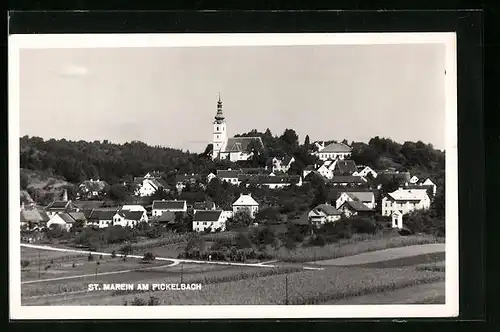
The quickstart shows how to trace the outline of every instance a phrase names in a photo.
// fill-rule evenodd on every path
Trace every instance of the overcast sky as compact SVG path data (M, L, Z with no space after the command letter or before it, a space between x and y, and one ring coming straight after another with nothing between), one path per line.
M260 131L270 128L273 134L281 134L285 128L295 128L302 142L308 133L311 140L331 140L366 141L375 136L389 137L399 142L421 140L443 150L445 143L445 114L444 45L435 44L403 45L232 47L48 49L24 49L20 51L20 134L25 135L76 140L106 140L121 143L138 139L147 143L201 152L212 139L212 122L215 115L218 92L222 96L229 135L246 132L254 128Z

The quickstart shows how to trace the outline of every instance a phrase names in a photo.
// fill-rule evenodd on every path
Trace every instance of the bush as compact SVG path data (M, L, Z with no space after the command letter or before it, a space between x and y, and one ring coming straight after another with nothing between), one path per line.
M433 210L420 210L409 214L403 222L406 228L410 231L414 233L420 233L431 234L440 237L445 237L445 223L444 218L438 218L436 212Z
M311 237L309 243L310 244L314 246L320 246L322 247L326 245L327 243L327 242L324 236L320 235L316 235L316 236Z
M399 229L398 232L401 236L408 236L413 234L414 233L410 230L406 228L401 228L403 229Z
M375 234L377 231L377 227L375 222L373 219L356 216L350 219L349 224L352 231L352 232L356 233L371 234Z
M143 257L143 261L151 261L155 259L155 256L150 252L146 252Z
M91 254L89 254L88 257L88 261L93 261L94 259L93 255Z
M115 258L116 256L116 252L113 250L111 253L111 258Z
M21 265L22 269L24 269L28 267L30 263L28 260L21 260Z

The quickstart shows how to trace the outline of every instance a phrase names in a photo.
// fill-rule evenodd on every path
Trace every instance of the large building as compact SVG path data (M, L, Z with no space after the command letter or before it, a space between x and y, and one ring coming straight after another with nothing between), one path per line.
M228 159L233 162L238 161L247 160L252 157L253 153L256 149L264 149L263 143L260 137L237 137L227 138L227 126L225 118L222 111L222 102L219 95L219 99L217 105L217 113L213 125L213 138L212 142L213 146L212 155L212 159Z

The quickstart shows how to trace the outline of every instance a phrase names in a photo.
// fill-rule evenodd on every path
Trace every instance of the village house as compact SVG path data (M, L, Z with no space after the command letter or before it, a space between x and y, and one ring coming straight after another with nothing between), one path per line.
M167 189L167 185L161 179L150 177L145 177L143 178L135 178L135 182L136 186L135 194L136 196L145 197L153 195L155 192Z
M68 201L55 201L49 204L45 209L46 212L50 218L56 214L58 213L65 212L67 213L72 212L77 212L81 210L70 200Z
M342 214L348 218L354 216L369 216L373 215L374 211L370 208L361 202L360 201L352 200L347 200L342 203L338 209Z
M46 226L49 229L55 226L59 227L68 231L72 228L71 227L79 222L82 227L86 226L87 220L82 212L72 212L68 213L63 212L53 215L47 223Z
M368 166L362 166L357 168L359 169L351 174L354 176L360 176L365 178L369 176L370 176L373 178L377 178L378 174L373 169Z
M272 171L275 172L280 172L287 173L291 166L295 161L295 158L290 156L286 156L281 158L276 157L272 158Z
M176 218L176 213L171 211L165 211L159 216L154 217L154 221L155 221L160 225L166 227L171 227L175 224Z
M333 176L345 176L352 175L357 172L357 167L354 161L352 160L344 160L338 159L334 162L332 173L333 171Z
M390 193L382 199L382 216L392 216L393 220L393 227L402 228L402 216L416 210L420 210L429 209L431 201L427 193L427 189L403 189L401 188L391 193Z
M239 198L232 204L233 210L233 215L238 212L242 212L244 211L248 213L252 219L254 219L256 214L257 214L259 209L259 205L251 196L251 194L241 194Z
M94 209L88 214L87 219L87 225L96 228L105 228L113 225L113 218L118 210L118 206L113 208L104 208Z
M157 180L161 179L161 173L158 171L151 171L153 172L149 172L143 177L146 179L159 179Z
M307 165L303 170L302 176L305 180L307 176L312 173L315 172L319 173L316 169L315 165Z
M333 178L333 171L335 167L336 161L331 159L328 159L323 162L323 163L317 170L317 171L319 174L327 179L329 179ZM308 174L310 173L309 171Z
M419 179L415 176L414 176L410 179L409 183L406 183L404 187L406 189L426 189L429 191L430 195L431 198L435 196L437 191L437 187L434 183L433 181L428 178L424 179L426 180Z
M310 223L318 227L319 226L328 223L335 222L341 218L341 212L331 205L327 203L321 204L312 209L308 214L308 216Z
M177 174L175 179L176 187L177 191L180 192L185 189L187 185L192 186L199 185L203 187L204 189L203 179L202 175L193 173L191 174Z
M207 175L206 179L206 183L209 184L212 180L213 179L217 177L213 172L211 172Z
M411 177L409 181L410 184L416 184L419 180L419 178L418 177L414 175L414 176Z
M193 205L193 209L194 211L201 210L216 210L216 206L214 202L205 201L203 202L194 202Z
M294 185L297 186L302 186L302 178L297 175L283 175L273 176L269 176L258 176L254 179L254 183L259 186L266 187L270 189L280 189L285 187Z
M336 201L336 208L338 209L344 202L349 201L357 201L362 203L370 209L373 210L376 206L375 195L373 191L347 191L345 192L341 192L339 196Z
M222 182L227 182L237 186L240 184L238 177L241 174L243 174L241 170L233 170L229 169L227 170L217 170L217 176L220 180Z
M28 205L30 206L25 206L21 209L20 214L20 220L21 228L25 228L29 230L40 229L44 228L50 219L49 215L46 212L43 208L35 205Z
M332 160L339 159L348 159L351 155L352 149L348 145L341 143L331 143L320 150L312 154L319 156L318 157L319 159L325 161L323 160L334 159Z
M225 231L226 227L226 223L227 219L221 210L213 210L207 211L200 210L195 212L193 219L192 228L193 226L193 231L198 232L203 232L210 228L210 232L214 232L218 230L221 231Z
M217 113L213 124L212 155L212 159L226 159L234 162L248 160L253 156L253 151L257 149L263 149L264 147L261 137L238 137L228 138L227 133L227 125L222 109L222 102L219 95L219 99L217 103Z
M107 187L108 187L108 183L106 181L90 179L90 180L82 182L79 186L77 192L77 199L93 199L104 195Z
M154 200L152 206L152 216L161 216L164 212L168 211L175 212L181 212L186 213L187 211L187 204L185 200Z
M329 180L329 183L334 186L351 187L356 187L363 186L367 184L367 180L365 178L357 176L334 176L333 178Z
M143 222L148 222L148 218L145 209L144 211L140 210L128 210L124 208L118 210L113 217L113 226L131 227L132 228Z

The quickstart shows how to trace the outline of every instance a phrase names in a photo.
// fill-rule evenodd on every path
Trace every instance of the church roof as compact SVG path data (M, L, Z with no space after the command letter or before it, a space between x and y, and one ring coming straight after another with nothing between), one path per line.
M258 144L263 148L264 146L262 141L260 137L234 137L228 139L226 147L224 152L251 152L247 150L251 142L253 141Z

